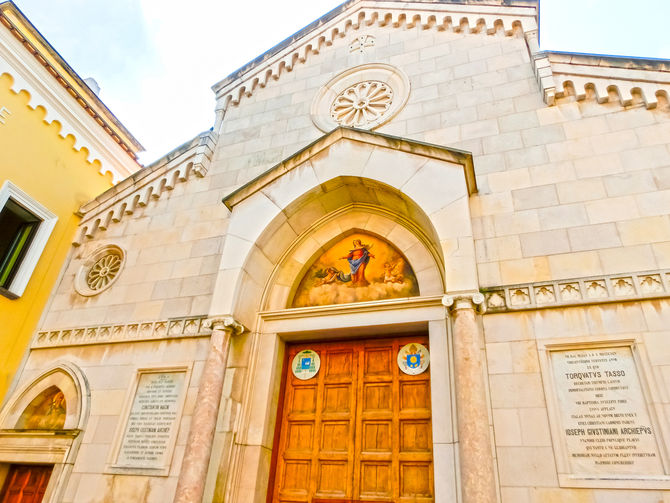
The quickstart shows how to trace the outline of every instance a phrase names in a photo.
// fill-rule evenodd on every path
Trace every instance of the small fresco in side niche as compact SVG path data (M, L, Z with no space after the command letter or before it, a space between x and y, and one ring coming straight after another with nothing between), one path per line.
M379 237L361 233L356 233L342 239L332 246L315 261L302 279L294 297L292 307L303 307L409 297L419 295L418 283L415 274L407 260L393 245Z
M16 429L37 429L58 430L63 429L66 417L66 401L63 392L55 386L51 386L37 396L26 408L17 422Z

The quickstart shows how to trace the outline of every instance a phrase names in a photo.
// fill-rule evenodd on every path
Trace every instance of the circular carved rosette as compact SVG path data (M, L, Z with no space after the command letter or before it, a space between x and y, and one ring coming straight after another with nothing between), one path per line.
M95 291L103 289L112 282L118 273L121 267L122 259L118 254L110 253L97 261L90 269L86 277L86 283L91 290Z
M380 120L389 109L393 99L393 91L388 85L379 81L366 81L350 86L337 96L331 106L331 117L340 125L355 127L364 127Z
M123 250L117 246L113 245L109 245L96 250L92 255L88 257L80 268L75 278L75 290L80 294L84 296L93 296L98 294L110 287L117 279L123 267L125 259L125 254Z
M379 63L372 63L351 68L335 76L318 91L312 104L311 114L314 124L325 133L337 127L341 126L372 130L392 120L397 115L407 102L410 90L409 78L399 69L390 65Z

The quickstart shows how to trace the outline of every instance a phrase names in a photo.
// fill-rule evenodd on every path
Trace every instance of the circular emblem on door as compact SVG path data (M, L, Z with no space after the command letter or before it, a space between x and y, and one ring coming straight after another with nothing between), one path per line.
M417 343L410 343L401 348L398 354L397 361L398 365L402 372L409 375L417 375L422 373L429 367L429 353L426 347Z
M312 378L318 373L320 366L320 356L314 351L309 349L301 351L294 356L292 363L292 371L295 377L301 380L307 380Z

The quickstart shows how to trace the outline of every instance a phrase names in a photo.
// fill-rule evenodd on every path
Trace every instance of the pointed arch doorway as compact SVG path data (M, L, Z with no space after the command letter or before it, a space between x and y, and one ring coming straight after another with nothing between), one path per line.
M88 385L81 370L72 363L64 362L45 372L30 383L13 393L0 413L0 503L53 503L61 501L81 440L81 433L85 430L90 406Z

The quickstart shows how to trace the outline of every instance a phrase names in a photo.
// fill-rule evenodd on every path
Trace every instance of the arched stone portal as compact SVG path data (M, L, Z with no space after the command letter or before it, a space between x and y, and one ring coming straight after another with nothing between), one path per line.
M252 330L264 286L268 283L268 272L277 265L276 251L264 252L271 240L272 249L285 251L296 240L351 204L371 204L415 229L429 240L428 244L444 272L443 288L448 291L472 291L478 288L468 196L477 191L471 155L465 152L349 128L338 128L255 179L225 198L224 203L232 210L210 314L234 314ZM265 264L255 249L268 259ZM250 282L256 284L255 292L251 291Z
M261 501L272 478L277 412L287 345L297 341L358 340L371 337L423 334L431 347L432 443L435 501L455 501L457 491L455 406L450 335L441 297L448 292L476 292L478 288L468 197L476 190L471 158L468 153L340 127L223 199L232 212L209 316L231 316L249 328L247 335L233 338L225 377L226 382L204 497L231 501ZM323 253L332 242L354 232L367 232L384 238L406 256L418 279L420 296L296 308L287 308L301 279L317 255Z

